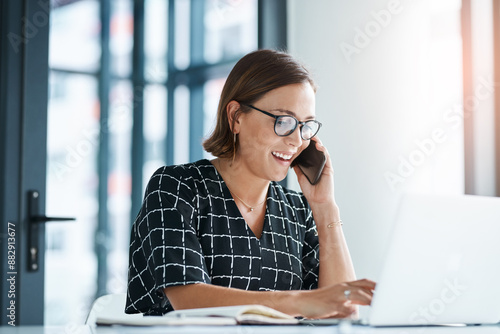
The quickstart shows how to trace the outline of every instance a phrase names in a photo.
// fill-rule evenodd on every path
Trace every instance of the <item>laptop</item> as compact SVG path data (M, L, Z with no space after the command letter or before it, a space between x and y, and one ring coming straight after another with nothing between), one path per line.
M500 253L500 198L465 195L447 196L408 194L401 199L392 235L377 284L371 306L361 306L362 318L351 323L375 326L425 326L457 324L494 324L500 321ZM334 325L346 320L334 319L302 320L307 325Z
M492 324L500 322L500 290L498 286L500 282L500 198L465 195L447 196L408 194L403 197L398 210L396 222L368 315L367 323L372 326L399 326L461 324Z

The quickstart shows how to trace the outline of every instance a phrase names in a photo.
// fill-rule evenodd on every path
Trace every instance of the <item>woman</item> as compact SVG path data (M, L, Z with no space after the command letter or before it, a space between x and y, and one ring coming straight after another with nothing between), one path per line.
M356 312L356 304L365 305L370 304L375 283L368 280L355 280L355 274L343 233L339 210L334 198L333 170L327 150L315 136L321 125L315 119L315 84L307 70L288 54L269 50L259 50L246 55L233 68L221 93L216 126L212 134L204 143L204 148L217 158L183 165L163 167L156 171L149 182L142 208L132 228L127 306L126 313L160 314L176 309L251 304L261 304L292 315L311 318L346 317ZM288 190L275 182L285 178L291 163L312 141L328 158L319 183L311 185L298 167L293 167L303 193Z

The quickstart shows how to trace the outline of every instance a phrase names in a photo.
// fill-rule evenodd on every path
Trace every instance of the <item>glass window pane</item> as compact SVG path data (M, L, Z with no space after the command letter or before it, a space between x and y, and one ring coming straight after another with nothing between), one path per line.
M206 2L205 24L205 60L209 63L213 63L221 61L225 59L232 59L249 52L257 48L257 0L239 1L230 1L210 0Z
M189 113L190 101L190 94L189 89L183 85L177 87L174 92L174 160L174 164L180 164L190 162L189 151L189 133L190 117Z
M166 164L166 145L167 123L166 105L167 101L167 92L165 87L160 85L147 85L144 94L144 121L143 125L144 137L144 148L145 158L143 170L143 183L144 187L154 171L160 167Z
M49 44L49 63L51 68L65 69L85 71L97 71L99 64L101 51L100 38L99 1L94 0L85 0L54 8L51 13L50 33Z
M94 251L94 232L96 227L98 204L97 196L98 178L96 168L100 129L97 89L97 81L91 76L69 74L50 72L50 96L48 108L46 212L50 216L77 217L75 222L52 223L46 225L45 284L45 325L65 325L71 323L79 324L84 322L91 303L95 296L96 288L96 259Z
M131 75L132 61L133 37L133 8L131 0L113 0L111 3L110 39L109 49L110 47L111 60L110 64L112 73L122 77L127 77Z
M204 137L207 138L212 132L216 124L216 120L218 105L223 86L225 82L225 78L219 78L207 81L204 86ZM212 159L214 157L209 153L204 150L204 158L208 159Z
M109 244L107 293L113 293L126 292L126 281L128 265L128 246L130 229L131 191L131 148L133 101L133 94L131 82L124 80L113 83L110 91L109 112L109 119L101 122L108 132L109 143L108 205L109 229L111 238Z
M186 69L190 64L190 0L175 0L175 19L175 37L174 42L175 46L174 63L175 67L180 70Z
M162 0L146 0L145 5L145 51L145 77L147 81L160 83L166 81L166 63L168 25L168 1Z

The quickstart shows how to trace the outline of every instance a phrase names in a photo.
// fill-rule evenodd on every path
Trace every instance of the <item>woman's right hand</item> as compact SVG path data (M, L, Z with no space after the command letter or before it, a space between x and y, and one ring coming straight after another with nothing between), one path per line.
M271 291L249 291L203 283L171 286L164 289L166 295L174 309L185 309L206 307L229 306L239 305L258 304L270 307L293 316L300 316L313 319L315 318L348 317L356 316L357 305L370 305L375 287L375 282L365 279L337 284L311 290ZM346 290L350 291L348 300L345 294Z
M357 310L357 305L370 305L375 287L376 283L367 279L337 284L330 286L304 292L299 298L301 316L308 318L340 318L356 316ZM346 291L350 291L347 297L346 296Z

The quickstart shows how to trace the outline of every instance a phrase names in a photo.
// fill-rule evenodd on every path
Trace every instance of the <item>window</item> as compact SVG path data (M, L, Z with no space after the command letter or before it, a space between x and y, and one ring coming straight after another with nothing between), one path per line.
M215 0L145 0L141 1L123 0L76 0L52 3L50 38L50 87L47 161L47 214L77 216L77 222L47 225L46 279L45 300L46 306L45 325L63 325L83 322L96 295L126 291L130 225L141 205L145 184L154 170L165 164L182 163L209 157L201 148L201 139L211 131L220 93L226 76L233 65L242 55L258 47L258 30L262 30L262 23L258 19L258 6L268 6L256 0L235 1ZM274 28L267 26L266 36L272 35Z
M470 194L489 196L500 196L500 93L496 88L499 80L500 66L499 59L500 45L498 31L500 25L499 6L498 1L484 0L462 0L463 67L464 97L463 103L464 111L465 157L465 193Z

